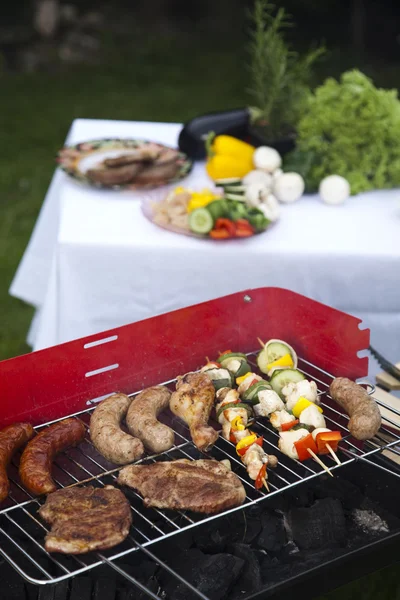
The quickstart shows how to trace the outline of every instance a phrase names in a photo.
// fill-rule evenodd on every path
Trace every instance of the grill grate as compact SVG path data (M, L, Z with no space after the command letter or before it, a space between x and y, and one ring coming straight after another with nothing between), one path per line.
M269 481L270 493L255 490L253 482L248 478L246 469L236 454L234 444L220 437L209 455L218 460L229 459L233 470L241 480L246 490L246 499L243 505L217 515L207 516L180 511L172 511L144 508L140 495L131 490L126 492L133 514L133 523L129 537L116 548L105 552L78 556L49 555L44 548L44 538L48 528L36 514L45 499L33 497L19 484L17 462L13 462L10 468L11 489L9 498L0 512L0 554L27 580L36 584L51 584L68 579L105 563L122 573L115 561L134 552L142 552L185 583L200 597L208 599L153 555L148 546L203 523L242 509L324 473L323 469L313 460L302 463L289 459L278 450L277 442L280 435L265 422L258 422L252 429L264 435L264 447L269 454L276 453L279 459L278 468L269 471ZM352 438L346 426L348 418L332 401L327 391L333 375L300 358L298 369L317 383L325 418L328 426L341 431L343 438L339 455L343 465L359 460L364 460L384 469L373 461L373 457L386 448L400 457L400 411L377 401L385 410L381 429L375 437L362 445ZM88 428L92 407L72 415L83 421L87 429L87 435L83 443L57 456L53 467L53 476L60 488L88 482L98 486L114 484L120 467L116 468L99 454L90 441ZM193 460L207 456L196 449L191 441L188 427L170 414L161 414L160 419L175 430L175 447L158 455L145 456L134 464L145 464L160 460L172 460L182 458ZM322 458L333 473L339 467L329 454ZM129 575L123 572L128 579L153 598L158 597ZM256 372L255 353L250 353L247 358ZM39 430L50 425L53 421L35 428ZM169 387L173 386L175 379L164 383Z

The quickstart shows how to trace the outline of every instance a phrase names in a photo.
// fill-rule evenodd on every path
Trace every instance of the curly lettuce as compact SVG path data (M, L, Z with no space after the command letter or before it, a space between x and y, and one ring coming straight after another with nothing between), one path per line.
M357 69L343 73L339 82L330 77L311 96L304 114L300 120L298 127L297 149L288 157L287 166L299 165L309 190L317 189L321 180L327 175L336 174L343 176L349 181L353 195L367 190L400 186L400 104L396 90L385 90L376 88L371 80Z

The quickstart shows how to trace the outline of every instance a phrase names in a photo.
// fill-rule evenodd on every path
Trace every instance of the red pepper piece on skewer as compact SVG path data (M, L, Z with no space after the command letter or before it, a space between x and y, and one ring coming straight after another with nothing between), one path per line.
M293 443L294 444L300 461L304 461L312 457L311 456L307 449L312 450L316 455L318 451L317 446L311 434L310 434Z
M266 474L267 464L264 464L261 468L259 472L255 481L255 488L257 489L261 489L264 483L265 477L266 479Z
M338 448L338 444L342 437L341 433L338 431L331 431L329 432L323 432L319 433L316 437L316 442L317 446L318 454L329 454L330 452L327 447L327 443L335 453Z

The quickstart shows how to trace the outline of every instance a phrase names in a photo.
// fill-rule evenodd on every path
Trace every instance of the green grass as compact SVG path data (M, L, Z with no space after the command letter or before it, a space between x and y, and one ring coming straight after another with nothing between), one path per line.
M1 135L0 158L0 306L2 317L0 332L0 360L29 351L24 341L34 310L8 295L8 289L29 238L55 167L54 156L64 141L72 120L76 118L96 118L161 121L184 121L202 112L244 105L248 99L245 90L247 84L240 41L216 35L208 36L206 45L203 38L187 36L183 38L159 37L155 46L150 40L116 45L112 40L107 42L107 61L103 66L75 68L54 73L4 75L0 80L0 131ZM348 600L352 598L394 600L399 593L397 569L391 568L370 576L325 596L319 600ZM395 85L397 73L393 67L378 70L378 83L382 85ZM334 55L319 74L320 80L334 69ZM348 58L342 66L348 68ZM317 591L310 590L310 598Z

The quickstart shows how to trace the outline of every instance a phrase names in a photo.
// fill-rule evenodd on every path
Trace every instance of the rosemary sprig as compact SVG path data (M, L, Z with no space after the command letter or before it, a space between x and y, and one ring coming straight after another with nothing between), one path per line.
M285 30L294 25L291 19L283 7L275 11L275 6L268 0L255 0L254 9L250 16L252 25L250 32L249 52L250 58L249 65L251 74L252 86L250 90L255 106L262 112L262 120L267 122L268 133L271 137L284 134L289 130L295 128L310 90L309 83L314 63L324 52L323 47L311 51L302 57L292 50L285 40L284 34Z

